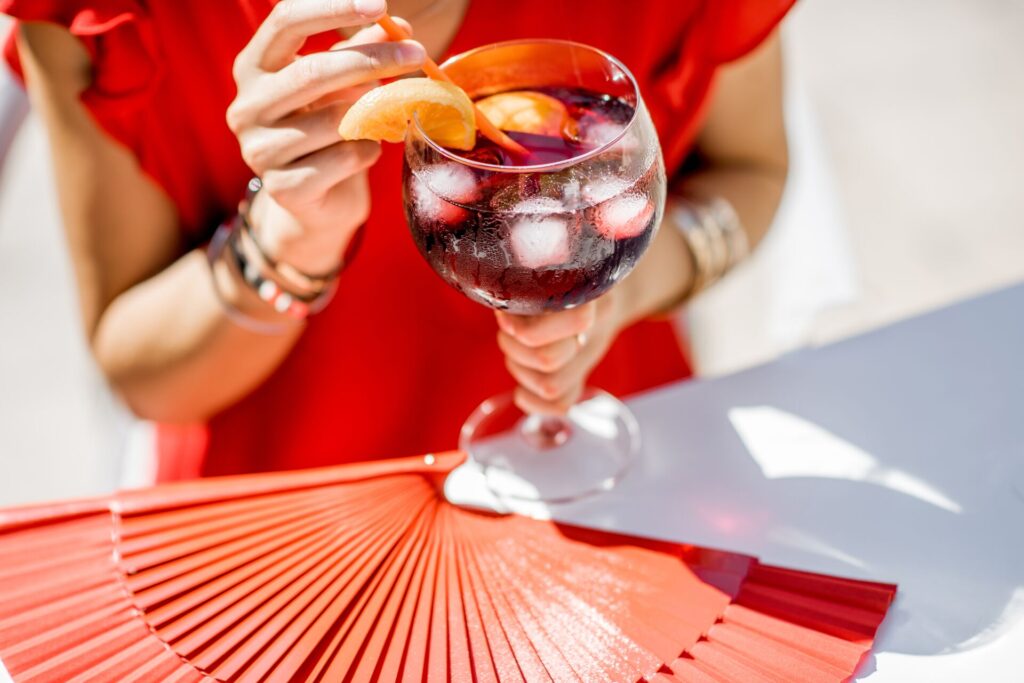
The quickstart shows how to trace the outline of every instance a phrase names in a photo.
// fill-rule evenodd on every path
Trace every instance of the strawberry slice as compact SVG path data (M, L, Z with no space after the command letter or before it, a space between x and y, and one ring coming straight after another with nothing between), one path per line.
M645 196L633 193L627 193L612 198L602 203L596 207L594 221L597 231L603 236L609 239L618 240L626 239L638 236L646 230L650 223L655 211L654 206Z
M453 163L445 163L426 168L414 175L411 184L411 190L414 209L422 219L451 227L465 220L468 216L468 211L458 204L471 204L479 198L480 193L476 178L469 169Z

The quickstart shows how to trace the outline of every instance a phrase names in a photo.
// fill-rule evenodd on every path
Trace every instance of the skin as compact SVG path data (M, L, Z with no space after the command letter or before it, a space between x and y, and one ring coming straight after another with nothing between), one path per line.
M90 83L90 62L78 41L58 26L28 23L21 28L19 48L33 105L48 129L69 248L77 282L83 326L101 370L132 410L142 417L168 422L204 420L249 393L278 366L301 334L305 325L270 310L220 261L211 271L201 250L184 251L175 206L140 170L134 157L97 127L77 97ZM391 0L389 12L411 18L419 42L388 43L379 28L360 29L384 12L383 1L282 0L236 59L233 72L239 91L226 116L247 163L265 184L251 211L251 223L272 256L305 272L329 272L371 210L366 171L380 155L378 143L338 141L335 127L348 106L380 79L418 71L427 51L436 58L454 35L469 0ZM663 229L636 270L605 297L571 311L530 318L497 313L497 341L518 384L516 403L531 412L562 413L578 398L587 377L622 328L670 308L691 286L691 258L682 237L673 229ZM722 196L733 203L754 245L766 232L781 195L788 163L781 111L781 63L778 39L774 36L748 58L723 70L697 147L705 167L674 184L674 192L692 196ZM214 290L214 277L222 294L251 317L288 326L282 335L262 335L239 327L226 316ZM334 28L345 38L331 52L301 57L295 54L306 36Z

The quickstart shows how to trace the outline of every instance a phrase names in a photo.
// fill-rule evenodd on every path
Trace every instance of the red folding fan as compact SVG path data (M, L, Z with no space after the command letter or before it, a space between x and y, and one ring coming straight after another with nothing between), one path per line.
M896 587L764 566L747 556L457 508L445 502L438 484L463 456L453 455L341 466L324 470L203 480L120 494L109 498L0 512L0 659L16 681L182 682L187 681L643 681L838 681L848 679L866 654Z

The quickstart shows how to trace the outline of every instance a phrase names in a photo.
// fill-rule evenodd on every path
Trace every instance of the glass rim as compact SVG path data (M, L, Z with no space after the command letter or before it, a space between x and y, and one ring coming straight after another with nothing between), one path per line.
M580 42L560 39L539 38L537 39L520 39L496 42L474 48L450 57L439 65L442 70L454 63L486 50L515 45L542 44L552 44L585 49L596 54L616 67L626 76L636 96L636 105L629 120L617 135L593 149L566 160L521 166L509 166L481 162L465 158L443 147L430 138L423 129L415 112L410 126L414 126L427 145L445 157L457 163L482 170L506 173L522 173L559 171L596 156L609 149L619 142L631 128L644 107L643 101L637 81L631 71L618 59L603 50Z

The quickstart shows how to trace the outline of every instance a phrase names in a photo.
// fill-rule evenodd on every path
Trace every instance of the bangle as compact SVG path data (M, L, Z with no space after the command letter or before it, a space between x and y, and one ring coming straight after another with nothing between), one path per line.
M686 242L691 258L692 274L690 285L676 304L689 299L706 287L709 275L712 271L712 248L710 242L710 236L701 228L699 216L688 206L681 203L672 208L671 218L674 225L680 232Z
M724 236L728 254L727 264L723 274L748 257L750 253L749 239L735 210L731 203L721 197L714 197L707 203L707 210Z
M719 280L749 254L749 241L737 214L729 202L720 198L715 198L702 204L687 200L678 200L671 214L672 221L684 238L690 250L694 274L690 286L681 299L685 301Z
M214 267L224 254L234 231L232 219L221 224L216 231L207 248L207 261L209 266L213 289L219 301L226 316L234 323L240 327L249 331L265 335L282 335L294 330L298 321L283 323L277 323L260 320L245 313L235 306L223 293L220 288Z

